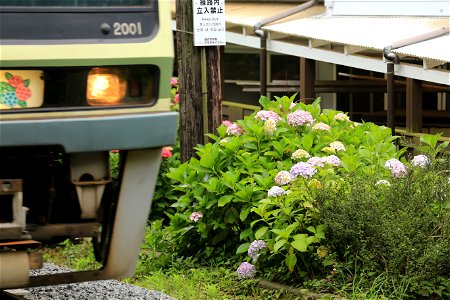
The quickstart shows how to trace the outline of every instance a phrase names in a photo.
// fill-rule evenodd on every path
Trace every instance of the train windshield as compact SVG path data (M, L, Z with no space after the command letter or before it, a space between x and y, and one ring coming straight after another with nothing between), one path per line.
M151 6L152 0L100 0L96 1L90 0L2 0L0 2L0 6L5 7L31 7L29 6L38 7L112 7L110 8L119 7L147 7Z

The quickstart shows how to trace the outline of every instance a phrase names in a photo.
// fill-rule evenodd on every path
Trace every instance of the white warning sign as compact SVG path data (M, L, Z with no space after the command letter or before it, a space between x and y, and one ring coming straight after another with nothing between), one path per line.
M193 12L194 46L207 46L226 45L225 13L225 0L193 0Z

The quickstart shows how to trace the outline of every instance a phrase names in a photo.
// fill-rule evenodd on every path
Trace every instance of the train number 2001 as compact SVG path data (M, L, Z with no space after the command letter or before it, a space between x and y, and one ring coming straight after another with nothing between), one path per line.
M140 22L134 23L124 23L114 22L113 25L114 31L114 35L141 35L142 33L142 27Z

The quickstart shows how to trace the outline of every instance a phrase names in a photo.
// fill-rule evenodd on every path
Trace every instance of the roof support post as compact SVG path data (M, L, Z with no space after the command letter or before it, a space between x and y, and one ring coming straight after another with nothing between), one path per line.
M304 10L313 6L317 3L317 0L311 0L309 1L273 16L270 16L262 20L257 22L254 26L254 33L261 39L260 48L261 49L260 56L260 92L261 96L266 96L267 92L267 38L265 32L261 28L262 26L289 16Z
M406 132L422 132L422 81L410 78L406 78Z
M386 47L384 50L384 57L388 60L387 65L387 95L388 99L387 116L387 125L391 130L393 135L395 135L395 106L394 101L395 87L394 74L395 68L395 64L399 64L400 60L398 56L394 53L390 47Z
M267 94L267 39L263 31L261 38L260 36L260 90L260 95L262 96L266 96Z
M300 61L300 97L303 102L307 104L312 103L315 97L315 60L305 58L301 56Z

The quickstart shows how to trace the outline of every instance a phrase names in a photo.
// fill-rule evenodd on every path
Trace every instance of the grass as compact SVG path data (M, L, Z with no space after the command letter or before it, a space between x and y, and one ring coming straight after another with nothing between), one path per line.
M160 291L179 300L222 300L285 299L289 300L300 299L347 299L351 300L364 299L396 299L383 294L383 279L378 280L370 290L363 290L365 277L361 276L355 278L352 284L352 292L342 292L343 296L327 296L321 297L316 294L310 294L312 297L303 297L295 293L287 292L283 289L272 289L262 288L255 279L238 279L236 273L237 263L229 261L224 261L219 258L213 262L207 262L192 258L176 258L170 248L170 239L160 230L156 230L149 225L134 277L124 279L125 282L152 290ZM78 239L74 240L67 240L53 247L44 249L44 261L76 270L98 269L102 266L96 262L93 254L90 239Z
M161 255L154 255L147 249L143 249L134 277L125 279L125 282L153 290L162 292L179 300L198 299L224 300L229 299L237 300L264 299L301 299L293 297L284 297L280 291L260 289L256 280L238 280L234 269L225 262L214 266L202 265L193 259L176 259L167 262L168 253ZM102 266L96 262L92 251L90 239L79 239L75 240L67 240L53 247L44 249L44 261L79 271L93 269L97 269Z

